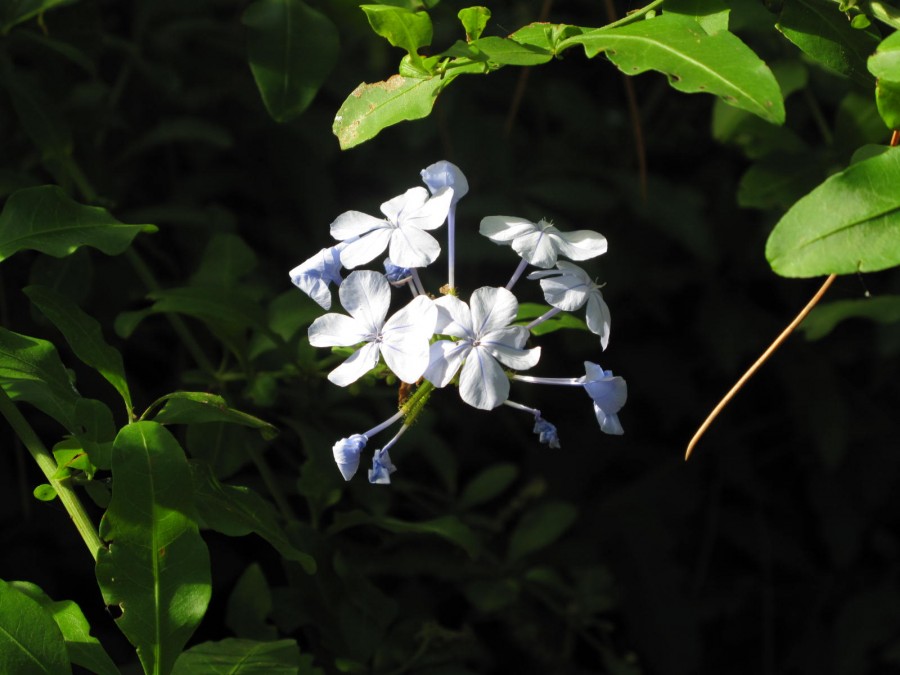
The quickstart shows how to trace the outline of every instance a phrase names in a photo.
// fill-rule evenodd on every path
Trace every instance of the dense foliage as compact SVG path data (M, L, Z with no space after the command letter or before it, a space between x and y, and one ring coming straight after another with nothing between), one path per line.
M900 126L900 9L872 0L654 0L642 8L623 2L504 0L482 8L435 0L251 0L5 0L0 7L0 442L3 454L0 580L0 673L596 673L875 673L900 668L900 609L896 418L900 306L900 151L891 133ZM484 238L483 218L502 214L603 234L610 250L584 265L611 308L609 350L580 318L549 321L513 348L542 351L534 376L579 378L589 361L628 378L628 404L618 413L625 435L604 435L581 387L514 389L518 402L556 424L561 448L540 443L527 414L455 389L452 373L432 393L417 371L419 399L383 365L340 388L326 378L358 345L315 349L323 308L292 285L288 271L334 243L328 227L349 210L376 215L380 204L420 183L420 171L444 159L462 168L470 190L456 210L456 277L445 292L475 306L477 289L507 283L516 255ZM409 400L417 403L410 429L391 450L390 486L345 477L335 463L336 443L394 416ZM684 464L685 444L711 407L819 287L831 274L841 275L824 300L731 405ZM536 280L520 298L519 327L548 310ZM432 297L444 282L442 257L427 273ZM444 343L463 340L444 323Z

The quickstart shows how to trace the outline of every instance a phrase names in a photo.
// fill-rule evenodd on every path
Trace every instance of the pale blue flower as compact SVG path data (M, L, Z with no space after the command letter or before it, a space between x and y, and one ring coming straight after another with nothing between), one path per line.
M390 484L390 474L396 471L396 467L391 462L387 447L376 450L373 456L372 467L368 472L368 478L370 483L375 484Z
M346 386L357 380L375 367L382 355L389 369L403 382L414 383L429 365L429 341L434 332L438 310L427 296L418 296L385 321L390 303L390 285L383 274L367 270L351 272L340 287L339 294L342 305L351 316L330 313L317 318L308 329L309 343L316 347L349 346L365 343L328 375L328 379L339 386Z
M536 365L540 357L540 347L523 349L530 333L525 327L508 325L516 318L518 303L514 295L504 288L482 287L472 294L469 305L452 295L444 296L434 302L439 311L435 333L451 336L457 340L440 340L431 345L430 363L424 374L425 378L437 387L446 387L460 369L459 389L462 399L475 408L490 410L505 402L509 392L509 379L500 364L516 370L525 370Z
M335 443L333 447L333 454L337 465L345 481L349 481L357 471L360 463L360 454L365 447L368 439L366 435L358 434L354 434L348 438L344 438Z
M607 239L597 232L586 230L563 232L547 221L542 219L537 224L523 218L507 216L490 216L482 219L479 232L495 243L510 246L529 264L546 269L553 267L560 255L573 260L586 260L605 253L607 249Z
M611 324L609 309L603 298L600 288L582 268L566 261L557 261L557 270L534 271L528 275L528 279L541 279L540 283L546 302L552 306L564 311L572 312L586 305L586 320L589 330L600 337L601 345L604 351L608 344Z
M561 448L556 426L537 415L535 419L534 433L539 434L539 442L543 444L547 444L550 448L557 449Z
M412 274L411 269L393 264L390 258L386 258L383 264L385 271L385 276L391 284L401 284L406 282L411 278Z
M467 194L469 188L467 180L462 171L454 164L446 160L442 160L431 165L421 171L422 178L432 194L437 194L441 189L449 187L453 190L452 205L456 204L461 198Z
M625 381L622 377L614 376L611 371L602 369L599 365L589 362L584 362L586 373L581 384L592 399L597 420L602 431L608 434L621 435L624 431L618 418L617 414L625 404L627 397L627 386Z
M374 259L387 248L391 259L395 265L410 268L427 266L437 258L440 252L440 246L436 239L427 232L441 226L447 217L453 193L447 188L430 197L426 188L415 187L381 205L381 210L385 218L377 218L358 211L349 211L342 214L331 224L331 234L336 240L348 242L340 254L342 264L350 270Z
M323 249L293 269L289 273L292 282L326 310L331 308L332 299L329 287L330 282L340 287L342 280L340 273L342 267L340 259L340 251L346 244L342 242L334 246Z

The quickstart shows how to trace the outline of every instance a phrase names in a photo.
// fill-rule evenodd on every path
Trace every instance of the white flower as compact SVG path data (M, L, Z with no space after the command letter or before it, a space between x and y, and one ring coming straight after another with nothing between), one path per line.
M605 351L608 344L610 329L610 314L609 309L603 298L600 288L583 269L576 265L565 261L558 261L556 270L536 271L528 275L528 279L541 279L540 283L546 302L552 306L564 311L573 312L586 304L586 320L589 330L600 337L602 347Z
M434 261L440 253L440 246L436 239L425 231L439 228L447 217L454 190L446 188L429 198L429 192L423 187L415 187L381 205L381 211L387 218L381 219L356 211L349 211L342 214L331 224L331 236L340 241L349 240L340 254L342 264L350 270L372 260L388 248L390 258L395 265L408 268L424 267Z
M339 286L342 280L340 274L341 267L340 250L346 245L342 242L335 246L323 249L293 269L289 273L292 282L308 295L325 310L330 309L332 300L330 291L328 287L331 282Z
M584 362L586 375L580 378L582 385L592 399L596 418L604 434L621 435L624 431L617 414L625 404L627 397L627 386L623 377L613 376L612 372L590 362Z
M437 333L456 337L459 341L441 340L431 345L431 362L424 374L425 378L438 387L445 387L461 368L459 384L460 394L465 402L479 409L490 410L503 403L509 395L509 379L500 364L516 370L524 370L535 366L540 356L540 348L522 349L530 333L525 327L508 325L516 318L518 303L514 295L504 288L482 287L472 294L469 305L450 294L435 301L438 308Z
M385 321L390 303L390 285L383 275L374 271L362 270L353 272L344 280L338 291L341 303L351 316L333 313L325 314L314 321L308 331L310 345L318 347L347 346L366 343L327 376L329 380L339 386L346 386L357 380L376 366L381 355L392 372L403 382L414 383L429 364L429 341L434 332L438 312L432 300L420 295Z
M582 230L564 233L548 222L542 219L536 224L523 218L507 216L490 216L482 219L479 232L495 243L510 246L526 261L535 266L547 269L555 264L559 255L575 260L585 260L605 253L607 249L606 238L594 231Z
M467 194L469 188L467 180L461 170L455 165L445 160L442 160L431 165L421 171L422 178L432 194L436 194L443 188L450 187L453 191L452 204L456 204L461 198Z

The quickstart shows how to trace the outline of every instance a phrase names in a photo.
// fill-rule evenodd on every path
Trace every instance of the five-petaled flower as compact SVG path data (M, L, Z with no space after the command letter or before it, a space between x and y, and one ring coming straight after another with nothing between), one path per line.
M526 261L532 265L542 268L551 268L556 262L559 255L575 260L586 260L605 253L607 249L607 239L597 232L586 230L562 232L551 223L542 219L537 224L523 218L507 216L489 216L482 219L479 232L497 244L508 245Z
M340 386L347 386L377 366L381 354L390 370L403 382L414 383L423 373L429 362L429 341L434 332L438 312L431 299L420 295L385 321L390 303L390 286L384 275L369 270L359 270L351 273L340 286L339 295L343 307L349 312L350 316L334 313L325 314L314 321L308 331L310 344L317 347L350 346L365 343L327 376L330 381Z
M541 279L540 283L546 302L552 306L567 312L575 311L586 304L586 322L590 331L601 337L601 346L605 350L608 344L610 329L610 316L609 309L603 298L600 288L582 268L566 261L557 261L557 270L543 270L530 273L527 279Z
M586 374L582 380L582 385L592 399L596 417L602 431L608 434L621 435L624 431L617 414L625 404L627 397L627 386L625 380L619 376L613 376L612 372L603 368L593 362L584 362Z
M406 268L425 267L436 259L440 252L440 244L428 231L440 227L447 218L454 190L448 187L439 191L432 197L424 187L415 187L381 205L381 210L385 218L377 218L358 211L349 211L342 214L331 224L331 234L336 240L348 242L340 253L341 263L350 270L372 260L387 249L394 265Z
M445 387L461 369L459 387L461 398L471 406L489 411L504 402L509 394L509 379L500 364L516 370L525 370L537 364L540 356L540 347L523 349L530 333L525 327L508 325L516 318L518 303L514 295L504 288L482 287L472 294L469 305L454 296L445 296L435 301L439 309L436 332L456 339L440 340L431 345L430 364L424 374L425 378L437 387Z
M340 251L346 244L342 242L334 246L323 249L293 269L289 273L292 282L309 296L324 309L330 309L332 300L329 284L333 283L340 287L342 280L340 273L342 267L340 259Z

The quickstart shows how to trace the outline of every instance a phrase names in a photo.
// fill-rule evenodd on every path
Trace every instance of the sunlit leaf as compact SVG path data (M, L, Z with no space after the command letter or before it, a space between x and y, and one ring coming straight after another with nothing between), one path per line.
M900 264L900 193L896 188L900 179L900 150L891 150L857 163L830 177L796 203L776 225L767 242L766 255L773 270L782 276L795 277L810 277L831 274L848 274L886 269Z
M295 641L288 639L270 642L262 642L233 638L228 638L218 642L206 642L199 644L184 652L177 661L171 675L194 675L198 673L227 673L231 675L297 675L301 662L300 652Z
M734 34L723 30L709 36L693 19L675 14L664 15L615 28L592 30L566 40L564 46L583 45L588 58L603 52L624 74L635 75L650 70L664 72L673 88L688 93L702 92L717 95L728 104L748 111L772 123L779 124L784 122L783 98L778 84L770 70L762 60Z
M72 200L57 186L49 185L19 190L8 198L0 214L0 262L21 250L35 250L57 257L69 255L82 246L94 247L109 255L120 254L129 247L135 236L142 232L156 232L156 227L152 225L129 225L120 222L102 208L82 205Z
M112 500L101 522L100 535L110 546L100 549L96 572L105 603L120 606L122 613L116 623L136 649L145 672L169 672L179 654L205 613L211 591L209 553L200 535L195 515L193 488L186 458L177 441L163 426L154 422L138 422L122 428L114 444L112 462L113 486Z
M48 612L56 623L63 636L69 657L73 664L80 666L97 675L118 675L119 671L98 640L90 634L90 626L80 607L73 601L54 601L35 585L27 582L11 582L17 589L32 598Z
M127 384L122 355L105 341L99 323L65 296L47 287L39 286L29 286L23 290L30 300L61 332L74 353L81 361L95 369L119 392L128 410L132 407L130 392Z
M359 6L365 13L370 25L375 33L387 39L391 45L404 49L414 60L418 58L418 50L422 47L431 45L433 31L430 17L425 11L414 11L405 8L382 5L369 4Z
M491 12L487 7L477 6L472 6L460 10L457 15L466 33L466 40L470 41L478 39L481 35L487 23L491 16Z
M326 16L300 0L257 0L249 5L243 15L242 20L247 29L247 48L250 67L266 108L272 118L279 122L286 122L297 117L307 109L336 62L339 49L338 34L334 25Z
M155 421L161 424L185 424L219 422L226 422L257 429L265 439L271 439L278 435L278 428L252 415L229 407L225 399L218 395L205 392L175 392L165 397L165 405L154 417Z
M730 10L722 0L666 0L663 9L666 14L677 14L689 17L698 22L705 32L712 34L728 28Z
M26 401L52 417L69 430L73 427L73 414L76 402L80 397L74 388L54 346L46 341L15 333L0 327L0 384L14 400Z
M10 583L0 580L0 672L18 675L60 675L71 673L70 663L62 633L50 614L42 608L40 604Z

